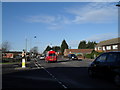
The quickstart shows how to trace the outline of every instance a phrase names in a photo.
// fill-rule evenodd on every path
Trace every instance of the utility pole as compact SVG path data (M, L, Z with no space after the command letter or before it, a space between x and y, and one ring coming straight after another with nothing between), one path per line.
M25 55L25 59L27 62L27 37L25 37L25 48L24 52L26 53ZM22 60L23 62L25 61L23 60Z

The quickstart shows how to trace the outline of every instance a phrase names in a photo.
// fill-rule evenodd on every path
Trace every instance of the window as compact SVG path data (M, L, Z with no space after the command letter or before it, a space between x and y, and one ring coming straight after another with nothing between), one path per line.
M103 49L105 52L105 47L103 45Z
M111 46L106 46L107 51L108 50L111 50Z
M108 55L107 62L115 62L115 61L117 57L117 53L111 53L109 54Z
M95 48L95 52L97 50L96 46Z
M95 60L101 62L105 62L107 57L107 54L103 54L99 56L99 57Z
M112 45L113 49L118 49L118 45L113 45L113 47Z
M98 50L102 50L102 48L100 47L98 47Z

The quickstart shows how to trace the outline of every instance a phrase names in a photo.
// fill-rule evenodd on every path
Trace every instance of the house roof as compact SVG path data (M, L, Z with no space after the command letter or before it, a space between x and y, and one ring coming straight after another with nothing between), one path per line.
M120 0L116 6L119 6L120 8Z
M102 41L96 45L96 47L106 45L108 45L120 43L120 36L119 38L115 38L103 41Z
M65 52L70 53L68 52L75 53L89 53L93 51L93 49L65 49Z
M7 52L3 52L6 53L23 53L19 51L5 51Z

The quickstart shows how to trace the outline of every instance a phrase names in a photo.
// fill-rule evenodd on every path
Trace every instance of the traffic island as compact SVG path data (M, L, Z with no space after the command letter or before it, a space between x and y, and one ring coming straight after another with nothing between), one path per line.
M16 67L13 69L18 70L26 70L31 69L30 64L30 62L26 62L25 65L25 67L22 66L22 62L19 66L20 67Z
M21 67L16 67L15 70L28 70L32 68L29 67L23 68Z

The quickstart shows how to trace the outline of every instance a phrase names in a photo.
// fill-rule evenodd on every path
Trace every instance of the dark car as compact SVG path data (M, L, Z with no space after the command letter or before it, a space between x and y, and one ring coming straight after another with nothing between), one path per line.
M78 59L76 55L74 54L68 54L69 61L70 60Z
M93 77L98 76L106 76L104 77L109 78L114 81L116 85L120 86L120 51L115 51L117 52L107 52L100 55L92 62L88 69L88 72L89 76Z

